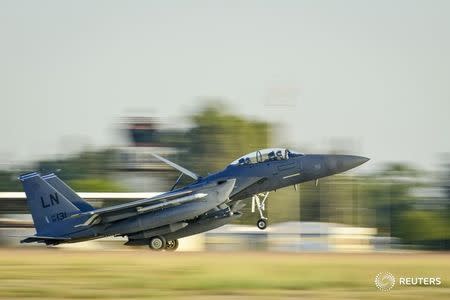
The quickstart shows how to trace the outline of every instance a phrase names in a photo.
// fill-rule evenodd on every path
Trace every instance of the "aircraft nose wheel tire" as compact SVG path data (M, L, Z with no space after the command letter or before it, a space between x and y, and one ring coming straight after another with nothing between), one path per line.
M166 241L163 237L157 236L156 237L152 237L149 241L149 245L150 249L157 251L160 251L166 248Z
M259 229L262 230L266 229L267 225L267 221L264 219L260 219L256 222L258 223L256 224Z
M178 248L179 244L178 240L169 240L171 241L167 241L165 249L168 251L174 251Z

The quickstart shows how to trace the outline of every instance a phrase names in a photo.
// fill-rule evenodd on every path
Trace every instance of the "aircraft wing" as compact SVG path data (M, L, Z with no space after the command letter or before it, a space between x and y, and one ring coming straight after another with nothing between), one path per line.
M171 161L156 154L152 153L153 156L169 165L174 168L187 175L195 180L196 180L200 177L198 175L192 172L177 164Z
M75 214L69 217L70 218L84 217L88 216L89 218L82 224L76 226L79 227L84 227L98 224L102 222L102 216L106 215L109 217L114 216L114 221L116 221L133 215L151 211L196 200L207 196L207 193L194 193L188 189L184 191L174 192L164 194L150 198L130 202L113 206Z

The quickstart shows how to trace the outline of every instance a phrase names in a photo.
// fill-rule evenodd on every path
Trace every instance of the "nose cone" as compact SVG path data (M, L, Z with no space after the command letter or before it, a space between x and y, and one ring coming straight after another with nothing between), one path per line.
M369 160L370 159L365 157L359 156L347 156L343 158L343 163L346 168L351 169L363 164Z
M370 159L365 157L360 156L344 155L329 155L326 159L326 165L331 173L338 173L346 171L354 168L368 161Z

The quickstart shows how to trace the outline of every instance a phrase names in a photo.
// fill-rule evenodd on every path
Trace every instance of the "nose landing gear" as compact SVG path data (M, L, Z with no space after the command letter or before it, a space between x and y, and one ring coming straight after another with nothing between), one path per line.
M252 197L252 213L256 212L255 211L255 207L257 208L260 215L260 219L258 220L256 225L259 229L264 230L267 226L267 219L268 218L263 215L263 211L265 210L265 202L268 197L269 193L270 192L266 192L266 193L257 194ZM259 198L262 197L262 200Z
M267 226L267 222L266 219L259 219L257 222L257 226L260 230L264 230Z

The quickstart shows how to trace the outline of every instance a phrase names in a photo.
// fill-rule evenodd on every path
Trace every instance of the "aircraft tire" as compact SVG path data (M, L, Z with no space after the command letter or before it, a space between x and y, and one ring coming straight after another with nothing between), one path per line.
M173 240L167 241L165 249L168 251L173 251L177 250L177 249L179 245L179 243L177 239Z
M156 236L149 239L149 246L151 250L158 251L160 251L166 248L166 241L164 237L160 236Z
M264 219L259 219L256 224L259 229L262 230L266 229L267 225L267 221Z

